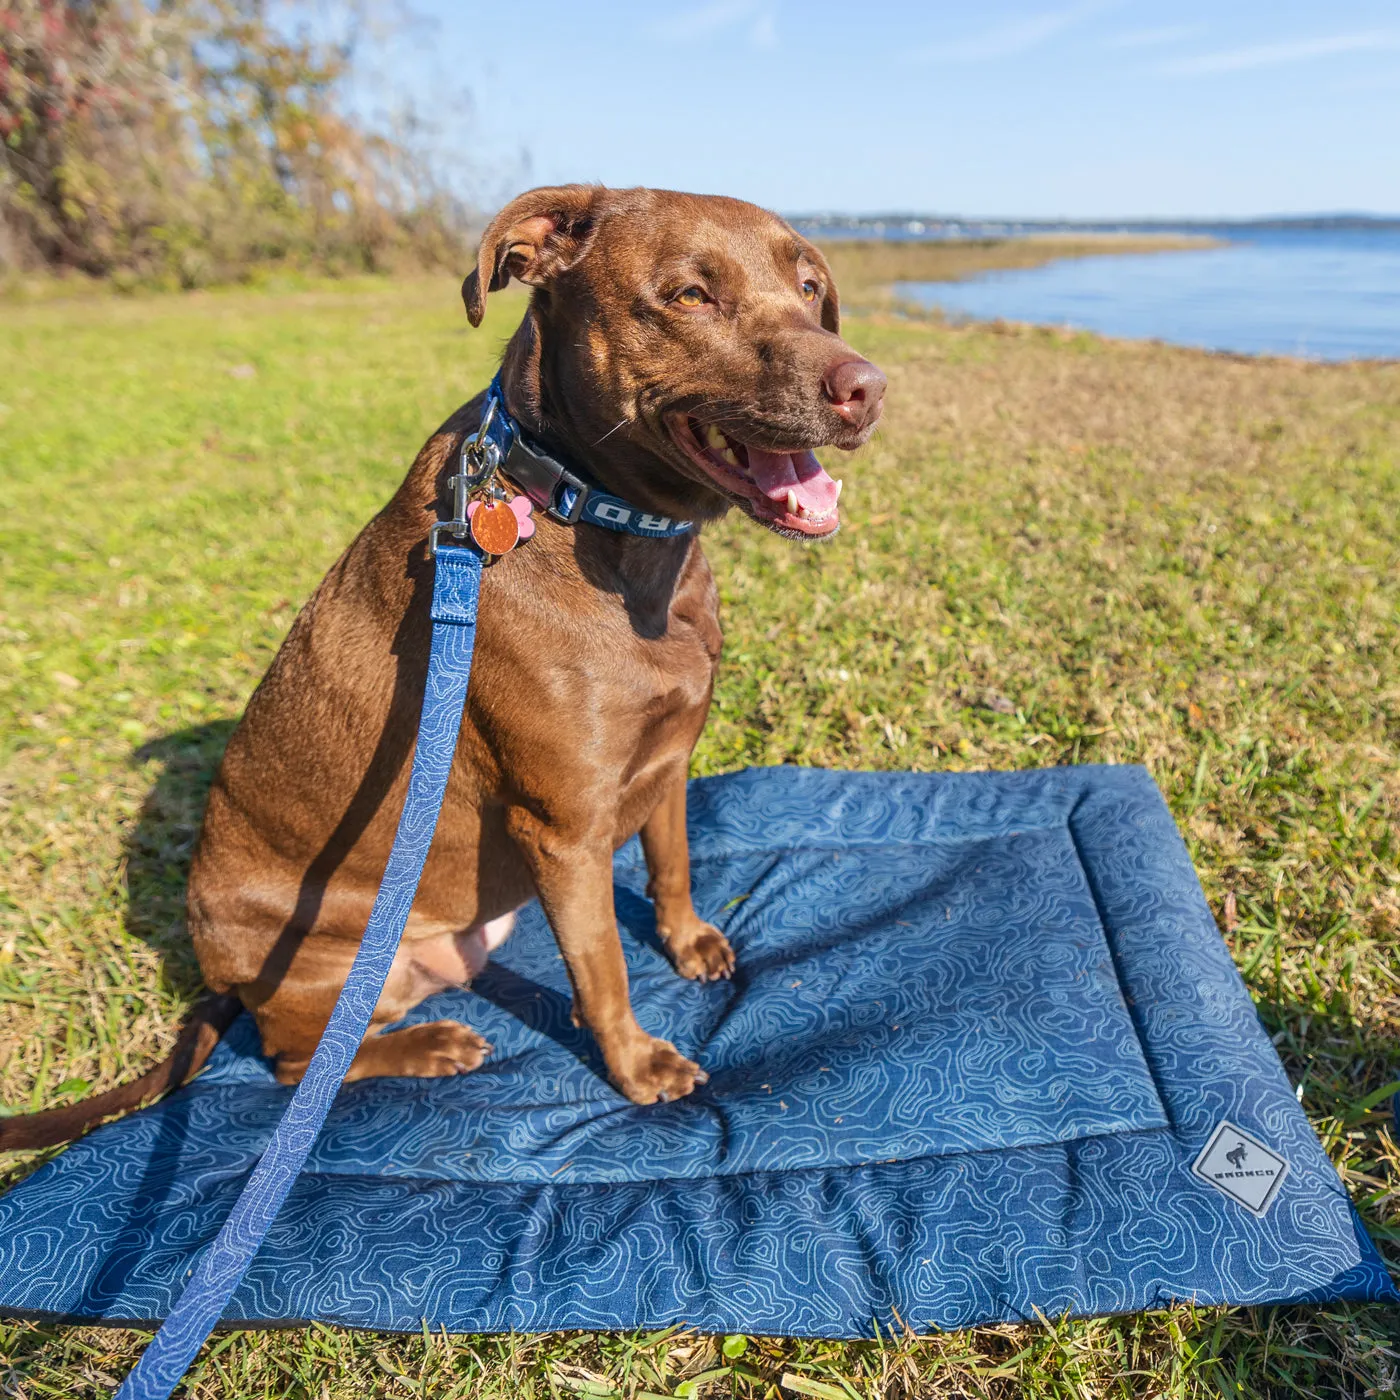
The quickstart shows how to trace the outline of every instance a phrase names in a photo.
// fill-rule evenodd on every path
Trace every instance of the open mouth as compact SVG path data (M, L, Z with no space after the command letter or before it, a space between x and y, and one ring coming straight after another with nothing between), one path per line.
M809 449L776 453L737 441L712 424L703 425L687 415L674 415L667 423L678 446L728 495L740 501L755 519L775 530L813 538L830 535L840 527L838 503L843 483L830 477Z

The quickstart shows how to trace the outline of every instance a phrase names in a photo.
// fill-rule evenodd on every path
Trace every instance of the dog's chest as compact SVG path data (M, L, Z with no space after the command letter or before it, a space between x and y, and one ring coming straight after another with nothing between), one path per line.
M710 703L723 639L711 590L697 590L680 595L666 615L664 629L651 637L631 627L614 636L615 646L607 661L608 681L603 688L610 693L609 715L600 717L611 731L611 747L621 762L625 773L639 775L676 757L679 749L688 754L703 727Z
M707 709L723 641L718 615L718 593L707 563L697 548L690 557L688 566L672 590L623 589L615 596L615 605L610 608L604 646L606 657L600 674L605 688L627 693L638 718L655 721Z

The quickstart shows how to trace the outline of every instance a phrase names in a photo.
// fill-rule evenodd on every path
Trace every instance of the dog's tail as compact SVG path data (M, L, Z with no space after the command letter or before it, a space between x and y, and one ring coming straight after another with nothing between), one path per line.
M0 1118L0 1151L35 1149L67 1143L108 1117L130 1111L180 1086L201 1069L242 1008L236 995L213 995L196 1006L181 1031L171 1055L139 1078L83 1101L64 1107Z

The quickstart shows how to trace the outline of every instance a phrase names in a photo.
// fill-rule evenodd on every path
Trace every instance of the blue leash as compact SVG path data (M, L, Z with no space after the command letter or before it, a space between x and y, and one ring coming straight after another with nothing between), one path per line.
M177 1303L117 1393L117 1400L166 1400L221 1317L300 1172L366 1032L404 931L439 815L455 751L468 686L475 636L482 558L473 548L437 545L431 613L433 626L425 694L407 796L382 882L359 950L307 1071L220 1232L202 1256Z

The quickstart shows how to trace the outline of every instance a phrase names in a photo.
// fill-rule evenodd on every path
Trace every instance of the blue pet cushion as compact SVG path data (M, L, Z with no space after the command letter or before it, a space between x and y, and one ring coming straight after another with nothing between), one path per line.
M1189 1300L1205 1304L1398 1297L1296 1100L1217 931L1169 812L1145 770L1122 766L1004 774L916 775L760 769L691 784L690 819L696 907L732 940L739 964L732 982L697 984L678 978L662 955L635 840L616 857L616 905L639 1022L701 1062L711 1081L683 1102L637 1108L606 1084L592 1038L571 1026L568 976L536 905L470 991L433 997L411 1019L462 1018L496 1047L484 1067L454 1080L371 1080L344 1088L302 1176L225 1319L258 1324L318 1320L384 1330L630 1329L684 1322L704 1330L833 1337L867 1336L898 1318L920 1330L1056 1315L1122 1312ZM199 1250L214 1236L291 1093L273 1080L245 1016L195 1083L159 1105L92 1133L0 1200L0 1312L145 1323L166 1315ZM1209 1144L1206 1178L1191 1170Z

